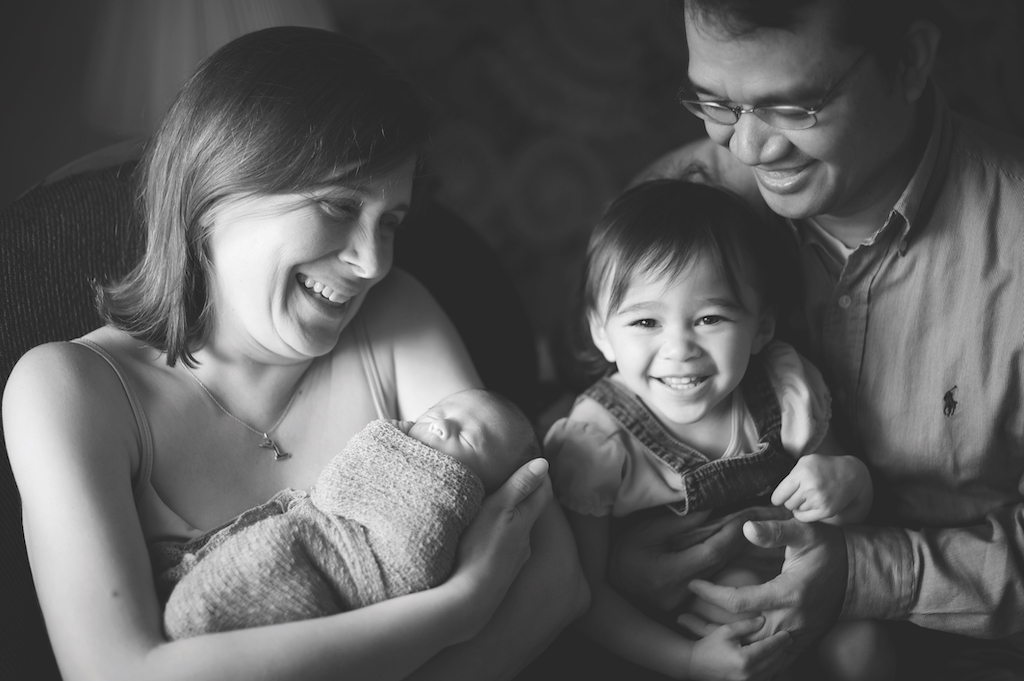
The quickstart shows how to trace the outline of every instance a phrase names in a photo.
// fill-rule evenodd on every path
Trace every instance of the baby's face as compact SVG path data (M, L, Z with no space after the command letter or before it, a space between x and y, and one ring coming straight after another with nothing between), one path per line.
M500 486L511 473L509 462L516 452L512 452L515 440L512 436L514 429L520 427L507 408L484 391L470 390L449 395L426 412L409 428L408 435L458 460L479 476L488 492Z

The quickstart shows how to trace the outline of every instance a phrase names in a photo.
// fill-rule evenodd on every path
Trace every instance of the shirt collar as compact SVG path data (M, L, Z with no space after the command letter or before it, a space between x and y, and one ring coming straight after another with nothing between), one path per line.
M952 130L949 110L943 97L934 83L929 82L923 96L921 112L923 125L929 125L927 142L920 160L907 186L895 204L886 225L898 223L903 224L898 246L901 255L905 254L909 244L911 233L919 226L925 225L939 198L939 193L948 169L952 143Z
M876 242L881 235L896 225L902 226L897 247L900 255L904 255L909 245L910 235L915 226L925 224L935 205L948 168L952 142L950 113L943 97L934 83L929 82L924 92L921 110L921 124L928 127L919 129L916 134L927 134L924 151L908 184L896 202L884 225L862 244L870 245ZM825 242L824 235L804 221L787 220L796 233L798 241L803 245L817 244L834 258L844 261L833 245Z

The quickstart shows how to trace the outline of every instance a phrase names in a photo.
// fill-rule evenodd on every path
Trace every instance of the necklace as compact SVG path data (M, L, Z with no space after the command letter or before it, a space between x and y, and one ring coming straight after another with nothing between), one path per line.
M261 431L253 427L227 410L209 389L189 367L182 363L183 368L188 372L214 404L226 415L254 434L263 438L258 447L262 449L272 449L275 453L275 461L281 461L292 457L291 453L285 452L268 434L275 431L289 411L299 391L296 389L277 421L265 431Z

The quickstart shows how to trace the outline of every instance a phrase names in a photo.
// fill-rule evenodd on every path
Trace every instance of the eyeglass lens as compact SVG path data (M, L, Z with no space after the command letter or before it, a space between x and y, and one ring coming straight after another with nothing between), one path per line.
M775 127L786 129L804 129L812 126L816 121L814 115L799 107L770 107L754 108L753 113L766 123ZM706 103L692 100L682 100L684 107L699 117L724 125L734 125L740 117L735 110L720 104L711 102Z

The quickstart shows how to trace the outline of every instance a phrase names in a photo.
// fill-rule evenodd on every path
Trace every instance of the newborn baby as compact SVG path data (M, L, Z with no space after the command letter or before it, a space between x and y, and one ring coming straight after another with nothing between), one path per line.
M483 390L466 390L444 398L414 422L375 420L357 433L325 469L309 493L288 489L228 524L184 544L158 547L154 552L158 586L172 587L164 613L164 629L170 639L329 615L438 585L446 579L453 565L459 535L478 512L483 495L497 489L521 464L541 454L531 424L522 412L505 398Z

